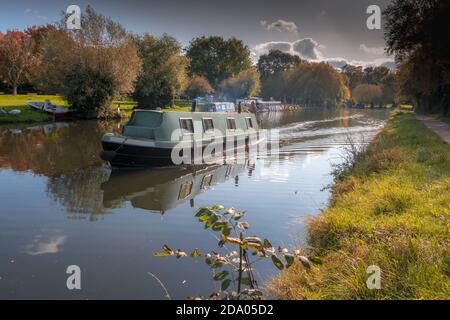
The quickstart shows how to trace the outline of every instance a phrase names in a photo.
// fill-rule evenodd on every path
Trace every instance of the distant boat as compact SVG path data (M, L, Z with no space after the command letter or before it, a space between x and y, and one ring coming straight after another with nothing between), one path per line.
M49 100L45 100L44 102L38 102L30 100L26 102L28 106L30 106L32 109L42 111L52 116L54 116L55 121L64 121L69 119L70 117L70 111L66 108L64 108L60 106L52 104Z

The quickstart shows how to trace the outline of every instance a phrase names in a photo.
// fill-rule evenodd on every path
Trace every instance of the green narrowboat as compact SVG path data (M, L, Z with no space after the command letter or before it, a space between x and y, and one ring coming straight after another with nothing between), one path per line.
M193 160L199 148L202 153L209 146L213 144L222 143L221 150L226 151L232 148L242 147L242 142L247 146L258 141L258 125L254 114L248 113L193 112L165 112L149 110L135 110L129 121L124 127L121 135L107 133L102 138L103 150L101 154L102 159L107 161L114 167L135 167L185 165L194 164L194 161L184 161L180 164L179 157ZM174 153L178 156L174 161ZM223 157L223 153L219 156Z

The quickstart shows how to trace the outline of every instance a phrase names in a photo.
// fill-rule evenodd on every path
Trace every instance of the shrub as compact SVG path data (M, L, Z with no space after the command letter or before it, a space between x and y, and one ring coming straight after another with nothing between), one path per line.
M70 108L78 117L85 118L110 118L118 115L111 107L111 105L114 93L116 91L114 78L109 73L91 69L78 65L69 72L65 78L65 85L67 90L66 97L70 106Z

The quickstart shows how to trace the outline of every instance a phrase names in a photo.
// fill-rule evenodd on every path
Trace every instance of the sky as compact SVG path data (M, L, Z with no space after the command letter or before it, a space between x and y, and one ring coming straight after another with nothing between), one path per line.
M131 32L138 33L146 32L158 36L166 33L175 37L185 47L193 37L205 35L219 35L226 38L235 37L242 40L250 48L254 62L259 55L266 53L271 49L277 49L299 55L307 60L318 61L327 61L338 67L346 63L365 65L392 65L393 58L386 56L383 50L384 45L383 30L369 30L365 24L369 16L366 11L369 5L377 5L383 10L390 0L221 0L148 0L144 1L128 0L117 1L43 0L39 1L23 0L0 0L0 32L12 29L24 29L29 26L52 23L60 19L63 11L71 4L77 4L83 11L89 4L98 12L120 23Z

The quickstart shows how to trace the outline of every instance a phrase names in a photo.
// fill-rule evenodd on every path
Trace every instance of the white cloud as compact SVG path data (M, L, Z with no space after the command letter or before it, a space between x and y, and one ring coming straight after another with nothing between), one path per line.
M272 41L264 43L257 45L252 49L254 58L258 58L261 54L267 54L271 50L278 50L302 57L304 59L310 60L314 60L321 59L322 54L319 50L320 46L317 42L310 38L306 38L304 39L300 39L292 42L280 41Z
M36 235L31 243L25 246L23 252L32 256L37 255L53 253L59 252L60 246L64 244L67 236L58 235L54 236L48 236Z
M252 48L251 53L252 60L256 63L260 55L267 54L271 50L278 50L295 55L312 62L326 62L332 66L339 69L348 64L365 67L372 66L385 66L391 69L395 69L396 67L394 59L390 57L381 57L370 61L366 60L351 60L341 57L333 57L325 58L320 50L326 47L318 43L311 38L306 38L304 39L300 39L292 42L280 41L272 41L256 45Z
M281 19L278 20L268 24L268 22L264 20L260 21L261 24L266 30L271 31L285 32L296 33L298 32L298 28L296 24L294 22Z
M27 7L24 11L25 14L28 14L32 12L32 9L28 8Z
M360 50L361 50L367 53L371 54L380 55L384 55L385 49L384 47L368 47L364 44L360 44Z

